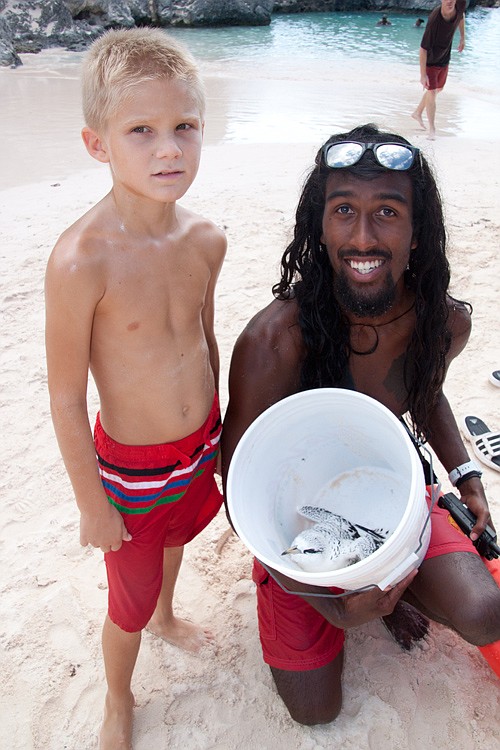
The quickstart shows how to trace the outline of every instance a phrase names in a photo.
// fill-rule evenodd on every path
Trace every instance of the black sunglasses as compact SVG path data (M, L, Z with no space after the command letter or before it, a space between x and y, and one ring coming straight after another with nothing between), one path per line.
M345 168L356 164L367 150L371 150L378 164L387 169L398 171L405 171L411 168L418 153L419 149L410 145L395 143L365 143L348 141L326 144L323 148L323 159L328 168Z

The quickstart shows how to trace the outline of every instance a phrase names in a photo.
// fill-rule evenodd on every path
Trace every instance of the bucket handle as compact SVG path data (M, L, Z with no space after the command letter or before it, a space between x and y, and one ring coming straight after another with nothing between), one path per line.
M263 567L280 588L286 593L299 596L306 598L342 598L355 593L359 593L370 590L378 586L382 590L391 584L411 562L418 559L418 554L423 544L423 537L427 526L430 522L432 511L441 493L441 484L438 480L437 484L431 484L431 500L429 510L422 528L419 538L419 543L415 551L388 576L379 584L372 584L352 590L344 591L338 594L330 593L318 593L314 592L308 593L296 591L289 589L276 578L268 567L263 562L259 560L259 564ZM434 477L432 452L420 441L418 441L418 447L423 449L426 453L428 457L430 468L430 477Z
M432 481L431 488L431 500L428 513L422 528L419 538L419 544L415 552L416 555L420 550L423 544L423 537L428 524L430 524L431 514L438 500L441 493L441 484L438 480L435 485ZM428 457L430 469L430 476L431 482L434 477L433 462L432 454L428 448L419 440L418 443L418 447L424 450Z
M379 588L383 591L390 586L399 578L401 579L415 567L414 564L419 560L417 555L414 551L388 575L377 584Z
M285 593L300 596L306 598L333 598L333 599L345 597L351 594L370 590L376 587L376 584L371 584L364 587L353 590L343 591L337 594L329 593L323 593L311 592L309 593L296 591L288 588L276 578L266 564L259 560L258 559L259 564L263 567L275 582Z

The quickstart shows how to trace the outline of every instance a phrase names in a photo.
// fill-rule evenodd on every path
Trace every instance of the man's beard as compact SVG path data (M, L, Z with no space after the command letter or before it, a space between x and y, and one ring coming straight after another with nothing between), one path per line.
M369 294L364 295L350 286L346 273L334 274L334 294L341 307L347 312L361 318L366 317L374 318L382 315L389 311L394 304L396 293L396 286L389 273L386 277L384 287L378 291L375 295L370 296Z

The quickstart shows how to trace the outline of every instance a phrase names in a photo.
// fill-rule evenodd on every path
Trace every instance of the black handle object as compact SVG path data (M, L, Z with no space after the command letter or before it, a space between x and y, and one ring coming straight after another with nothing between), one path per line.
M448 511L461 530L468 536L476 522L477 518L470 510L457 496L452 493L447 493L439 498L438 505ZM473 542L480 555L489 560L495 559L500 557L500 548L497 542L497 535L491 527L487 526L478 539Z

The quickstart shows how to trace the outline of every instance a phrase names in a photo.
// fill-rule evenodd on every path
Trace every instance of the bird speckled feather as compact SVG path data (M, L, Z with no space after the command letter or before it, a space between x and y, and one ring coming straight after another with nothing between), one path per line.
M295 563L305 571L310 572L322 572L336 570L353 564L363 559L377 550L385 540L386 534L378 530L372 530L353 524L342 516L322 508L311 506L301 506L299 513L310 520L315 522L314 526L299 533L294 539L290 547L284 551L281 555L291 555Z

